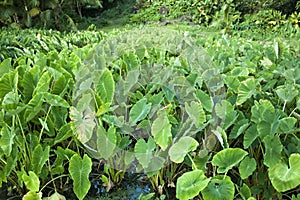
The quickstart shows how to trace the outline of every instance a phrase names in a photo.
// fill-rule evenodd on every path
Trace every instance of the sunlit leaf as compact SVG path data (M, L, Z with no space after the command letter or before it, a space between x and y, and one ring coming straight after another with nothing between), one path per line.
M135 104L133 106L130 111L129 116L129 122L131 125L135 125L137 122L142 120L146 117L149 112L151 108L151 103L147 104L147 99L145 98L143 98L140 100Z
M50 86L51 78L51 73L48 71L47 71L43 73L39 79L35 89L34 88L33 95L34 95L38 94L42 92L48 92Z
M201 128L206 120L206 116L202 106L198 102L192 101L189 105L186 101L185 103L185 107L186 111L191 119L192 119L194 124L195 124L197 128Z
M251 157L246 156L241 162L239 166L239 170L241 178L244 179L248 178L254 171L256 168L256 162L254 158L249 158Z
M297 95L298 97L299 90L293 85L286 85L282 86L279 86L275 91L279 98L281 100L286 103L288 103L292 101Z
M233 183L230 178L231 177L226 176L222 176L218 175L220 176L214 176L211 180L207 187L201 192L203 196L204 199L211 200L215 199L230 200L234 199L234 194L235 188Z
M41 173L42 169L46 162L49 158L50 147L49 146L45 146L44 150L43 148L39 143L34 149L32 153L32 160L31 164L32 168L35 173L35 174L39 175Z
M112 73L107 69L105 69L102 73L98 81L99 82L96 82L95 88L96 92L100 98L101 102L101 104L105 104L106 103L111 104L113 100L115 88L115 83L113 79Z
M22 200L42 200L42 193L40 192L38 193L33 191L29 191L23 196Z
M66 200L66 198L62 195L57 192L53 193L50 197L43 198L43 200Z
M234 106L230 105L232 104L226 100L222 100L220 103L216 104L215 110L216 114L220 119L221 117L222 123L221 121L223 129L226 130L234 123L238 116L236 111L234 110Z
M299 174L300 168L300 154L292 154L289 159L289 166L285 163L281 162L279 162L268 170L269 177L274 188L279 192L284 192L292 189L300 185L300 172Z
M160 146L162 150L165 150L168 146L172 139L171 129L171 125L168 119L167 114L165 111L160 111L157 118L154 121L151 128L151 132L154 138L154 141Z
M18 86L17 88L18 80L18 74L16 70L12 71L3 75L4 76L0 77L0 89L1 87L0 94L0 99L4 97L8 92L15 91L16 93Z
M148 142L146 142L143 138L139 139L135 145L134 149L135 155L138 160L144 168L147 168L153 156L153 152L156 147L156 146L151 136L148 140Z
M215 155L214 156L212 160L212 164L215 166L218 166L217 172L220 173L225 173L233 167L239 164L240 162L248 153L242 149L238 148L228 148L220 151Z
M229 138L230 139L234 139L238 138L241 134L245 132L245 131L249 126L248 119L243 119L241 120L236 123L235 124L230 133Z
M73 128L77 136L77 137L80 142L85 143L91 139L94 129L96 125L95 118L95 113L91 111L92 110L88 108L83 112L79 112L75 107L71 107L70 110L70 117L72 120L73 124Z
M38 93L43 96L43 101L53 106L65 107L66 108L70 107L67 101L60 96L46 92L40 92L42 93Z
M110 127L106 133L105 129L101 126L97 129L97 149L101 156L103 158L107 160L113 156L114 152L117 142L116 129L112 127Z
M29 171L29 175L25 174L22 175L22 178L25 184L27 189L33 192L37 192L39 191L40 183L39 178L33 171Z
M297 119L293 117L286 117L284 118L283 118L279 120L278 131L281 133L287 133L295 128L296 122L297 124Z
M251 107L251 121L252 121L257 124L258 123L261 121L262 117L262 115L261 115L263 112L275 113L275 109L271 102L267 100L260 100L259 102L255 101L255 105ZM266 120L268 120L267 118Z
M281 159L281 154L283 147L279 135L273 136L268 135L263 139L264 147L265 145L264 163L266 166L271 167L277 164Z
M198 143L195 139L191 137L185 136L186 137L181 137L174 145L173 144L169 150L169 154L171 161L175 162L176 163L182 163L184 159L184 158L188 153L196 150L199 144Z
M5 126L1 129L0 134L0 147L3 151L6 156L10 156L13 146L14 142L14 138L16 134L14 130L9 129L9 127L7 126Z
M11 69L12 71L12 64L11 66L12 58L8 58L4 60L0 63L0 77L1 77L6 73L8 73Z
M212 106L213 108L212 104L213 105L212 99L208 94L201 90L196 90L196 95L199 100L200 100L201 104L205 110L209 111L207 112L212 112Z
M237 105L241 105L242 104L248 99L252 97L256 92L256 88L257 82L255 78L252 77L247 79L243 81L242 81L238 89L237 104Z
M196 170L188 172L187 172L178 178L176 185L176 198L180 199L181 200L188 200L193 198L199 194L208 184L211 178L207 178L202 170Z
M86 155L83 156L83 160L78 154L74 154L70 160L69 167L69 171L71 178L73 181L73 190L79 200L81 200L85 197L88 192L90 188L91 184L89 180L89 175L92 169L92 160Z

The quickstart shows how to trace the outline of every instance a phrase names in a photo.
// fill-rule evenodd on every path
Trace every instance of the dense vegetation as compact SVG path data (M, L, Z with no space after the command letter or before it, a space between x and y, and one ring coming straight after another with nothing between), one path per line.
M300 181L300 56L299 1L250 1L227 0L221 1L190 1L159 0L131 2L116 1L28 1L9 0L0 2L0 22L2 27L0 36L0 197L24 199L112 199L215 199L299 199ZM135 190L129 194L122 191L131 187ZM122 28L114 29L105 26L123 25Z

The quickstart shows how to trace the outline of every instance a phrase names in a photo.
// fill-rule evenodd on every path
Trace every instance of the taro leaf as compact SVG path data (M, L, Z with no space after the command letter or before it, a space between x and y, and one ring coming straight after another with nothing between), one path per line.
M210 182L205 189L201 192L203 196L203 199L208 200L215 200L219 199L226 200L230 200L234 199L234 192L235 190L234 185L230 178L231 177L225 176L226 177L219 175L214 177L213 177Z
M258 136L257 128L255 124L252 124L246 131L244 137L244 139L243 144L245 149L249 149L248 148L254 141L259 135Z
M133 70L129 71L125 80L124 87L125 85L124 95L126 96L133 87L138 81L138 80L140 73L138 69Z
M14 141L14 139L15 135L16 135L14 130L10 130L8 126L5 126L1 129L0 134L0 147L3 151L5 155L9 157L11 153L13 147Z
M297 96L298 96L298 92L299 92L295 87L294 85L284 85L286 86L281 86L277 87L277 89L275 91L279 98L281 100L285 103L289 103L290 102Z
M23 78L21 82L21 85L23 89L22 93L24 98L24 102L27 103L32 97L33 92L36 85L37 84L40 72L40 68L39 66L35 66L31 68L24 73Z
M126 65L127 66L127 70L129 71L138 67L139 65L139 63L137 55L136 55L132 52L129 53L124 55L122 61L123 59L123 61Z
M115 83L113 79L112 73L107 69L105 69L102 73L100 78L99 79L97 83L96 81L95 88L96 92L100 98L101 104L106 104L106 103L110 104L112 103L115 89Z
M293 117L286 117L284 118L283 118L279 120L278 131L281 133L287 133L295 128L296 122L297 124L297 119Z
M24 173L22 176L22 178L25 184L27 189L33 192L37 192L39 191L40 183L39 178L33 171L29 171L29 175L28 175Z
M250 98L256 93L256 89L257 81L256 82L255 78L252 77L247 79L243 81L242 81L238 89L237 104L238 105L239 105L243 104L246 100Z
M209 111L207 112L212 112L212 110L213 104L212 99L208 94L201 90L196 90L196 97L200 100L201 104L205 110Z
M26 122L28 122L32 119L42 110L42 103L43 105L42 96L41 94L38 94L34 95L32 99L28 102L26 110L25 109L25 113L24 115L26 119Z
M256 162L254 158L249 158L251 157L246 156L241 162L238 168L239 168L240 175L242 179L246 179L247 178L253 173L256 168Z
M243 183L242 187L240 189L239 193L244 200L251 200L249 199L251 196L251 190L248 186L247 184Z
M70 117L73 122L73 129L75 129L75 132L79 141L84 144L85 143L91 139L94 129L96 125L95 120L95 114L88 108L83 112L79 112L75 107L71 107L70 110Z
M273 135L276 133L278 126L279 122L279 118L278 114L269 110L264 110L266 111L262 111L261 115L261 119L259 120L262 120L257 123L257 130L261 138L263 138L268 135Z
M164 165L165 159L163 157L155 156L153 157L152 157L147 168L144 169L147 174L148 177L151 177L153 175L157 174L157 173Z
M181 137L174 145L173 144L169 150L169 154L171 161L175 162L176 163L182 163L184 159L184 158L189 152L194 151L197 149L198 143L194 138L187 136L183 137Z
M89 175L92 169L92 160L85 154L83 158L83 160L78 154L74 154L70 160L69 167L69 172L74 185L73 190L76 195L78 199L82 200L86 195L88 192L90 188L91 184L89 180Z
M4 96L2 103L2 106L3 110L4 110L12 114L17 114L18 112L17 110L21 110L19 109L18 109L19 101L19 95L16 93L12 91L8 93Z
M156 146L151 136L148 140L148 142L146 142L143 138L139 139L135 145L134 149L135 155L138 160L143 167L146 168L148 167L151 160L153 156L153 152L156 147Z
M217 172L220 173L225 173L233 167L239 164L239 163L248 153L242 149L238 148L229 148L219 151L216 155L215 154L212 160L212 165L217 166L218 166Z
M283 146L281 143L279 135L273 136L268 135L263 139L264 147L265 145L264 163L266 166L271 167L277 164L281 159L281 154L283 147Z
M42 75L39 79L36 87L33 92L33 95L40 94L38 93L44 92L48 92L50 84L51 78L51 73L48 71L47 71L42 74Z
M1 78L4 74L9 72L12 68L11 64L12 58L8 58L4 60L0 63L0 76Z
M185 103L185 107L186 111L191 119L192 119L193 123L195 124L196 128L201 128L201 127L206 120L206 116L202 106L198 102L192 101L190 104L190 106L186 101Z
M181 200L188 200L193 198L199 194L208 184L211 178L207 178L202 170L196 170L188 172L187 172L182 175L182 176L178 178L176 185L176 198L177 198Z
M5 95L6 94L11 91L17 91L18 79L18 73L15 69L14 71L5 74L1 77L0 78L0 89L1 87L0 94L0 99L2 99Z
M32 191L28 191L22 198L22 200L42 200L42 194L40 191L39 193Z
M40 175L41 172L44 165L49 158L50 147L48 146L46 146L43 150L43 146L42 148L41 144L38 144L34 149L32 153L32 159L31 166L33 171L38 175Z
M158 116L154 121L151 128L151 132L154 138L154 141L160 146L163 151L167 148L172 139L171 129L171 125L169 121L167 116L167 112L163 110L159 112Z
M229 145L227 139L227 135L225 131L219 126L214 130L212 131L213 133L219 141L222 147L224 148L228 148Z
M102 159L103 157L106 161L107 160L113 156L114 152L117 142L116 129L112 127L110 127L106 133L105 129L101 126L99 126L99 127L97 130L97 149L101 156Z
M236 93L238 93L238 89L240 84L240 82L238 78L238 77L233 76L229 76L229 75L225 77L225 82L229 89L235 92Z
M38 93L43 96L43 101L53 106L63 107L67 108L70 107L67 101L61 97L57 95L46 92L40 92L42 93Z
M262 117L261 117L262 115L261 114L267 110L269 111L267 112L274 113L275 115L275 110L271 102L267 100L260 100L259 102L255 101L255 105L251 107L251 121L252 121L257 124L258 123L261 121ZM268 120L267 118L266 120Z
M235 124L230 133L229 138L230 139L235 139L241 135L241 134L245 132L245 131L249 126L248 119L242 119L240 120Z
M142 98L135 104L133 106L130 111L129 116L129 122L131 125L132 126L136 124L137 122L142 120L146 117L149 112L151 108L151 103L147 104L147 100L146 98Z
M223 126L222 124L222 126L224 130L227 130L235 121L238 117L237 113L238 112L234 111L234 106L230 105L232 104L226 100L222 100L220 103L216 104L215 110L216 114L219 118L221 118Z
M300 168L300 154L292 154L289 159L289 167L286 163L280 162L268 169L269 177L274 188L279 192L284 192L292 189L300 185L300 172L299 174Z
M43 198L43 200L66 200L66 198L62 195L57 192L53 193L50 197Z

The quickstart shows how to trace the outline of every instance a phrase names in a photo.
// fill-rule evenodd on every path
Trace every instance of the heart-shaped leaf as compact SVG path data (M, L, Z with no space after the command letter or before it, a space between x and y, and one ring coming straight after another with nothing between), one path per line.
M38 176L32 171L29 171L29 175L25 174L22 175L22 178L25 184L27 189L33 192L37 192L39 191L40 183Z
M112 127L109 128L107 132L106 131L102 126L98 126L100 127L97 130L97 149L100 154L101 158L103 158L107 160L113 156L117 141L116 129Z
M218 166L217 172L220 173L225 173L233 167L237 165L248 153L242 149L238 148L228 148L218 152L213 158L212 160L212 164L215 166Z
M181 137L178 142L177 141L174 145L173 144L169 150L169 154L171 161L175 162L176 163L182 163L184 159L184 158L188 153L197 149L198 143L194 138L187 136L183 137Z
M160 146L162 150L166 150L166 149L171 141L172 139L171 129L171 125L168 118L167 113L165 110L159 112L158 116L154 121L151 127L151 132L154 138L154 141Z
M206 116L202 106L198 102L192 101L189 105L186 101L185 106L186 112L188 113L189 117L190 117L197 128L201 128L201 127L206 120Z
M95 85L95 90L99 97L102 105L106 103L111 104L113 100L115 88L115 83L113 79L112 73L107 69L104 69L98 81Z
M239 170L241 178L244 179L248 178L254 171L256 168L256 162L254 158L251 158L247 156L247 157L244 158L241 162L239 166Z
M243 104L246 100L250 98L256 93L256 89L257 81L255 78L251 77L241 82L240 87L239 85L238 91L237 102L236 100L237 105L239 105Z
M132 126L136 124L137 122L142 120L146 117L149 112L151 108L151 103L147 104L147 100L146 98L142 98L135 104L133 106L130 111L129 116L129 122Z
M294 188L300 185L300 172L299 174L300 168L300 154L292 154L289 159L289 167L286 163L280 162L275 165L268 170L270 179L272 184L277 191L280 192L284 192Z
M204 199L211 200L215 200L219 199L226 200L230 200L234 199L234 194L235 188L233 183L230 178L231 177L225 176L220 176L220 175L212 178L211 181L205 189L201 192L203 196Z
M208 184L210 180L210 178L207 178L202 170L196 170L188 172L187 172L182 175L182 176L178 178L176 186L176 197L181 200L188 200L193 198L199 194L199 192L203 190Z
M74 185L73 190L79 200L82 200L86 195L91 185L90 181L89 180L89 175L92 169L92 162L90 158L86 155L84 155L83 159L77 154L76 154L71 157L69 165L69 172Z
M294 85L285 85L283 86L279 86L275 91L279 98L281 100L286 103L288 103L292 101L296 96L298 96L299 91L298 90Z
M237 113L234 109L234 106L230 105L232 104L226 100L222 100L220 103L216 104L215 109L216 114L220 119L221 117L222 123L222 128L225 130L227 130L235 121L238 117Z
M13 146L14 142L14 138L16 134L17 133L13 130L10 130L10 129L7 125L3 127L0 132L0 147L3 151L6 156L10 156Z
M138 160L144 168L147 168L153 156L153 152L156 146L151 136L148 140L148 142L146 142L143 138L139 139L135 145L134 149L135 155Z
M268 135L263 139L264 147L265 145L264 163L266 166L271 167L277 164L281 159L281 152L283 148L279 135L273 136Z

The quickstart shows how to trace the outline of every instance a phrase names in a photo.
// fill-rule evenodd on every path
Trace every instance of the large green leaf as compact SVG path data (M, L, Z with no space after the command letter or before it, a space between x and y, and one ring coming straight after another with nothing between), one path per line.
M244 179L248 178L254 171L256 168L256 162L254 158L251 158L247 156L247 157L244 158L241 162L239 166L239 170L241 178Z
M139 139L135 145L134 149L135 155L138 160L143 167L146 168L148 167L150 162L153 157L153 152L156 147L156 146L151 136L148 140L148 142L146 142L143 138Z
M24 173L22 176L22 178L25 184L27 189L33 192L37 192L39 191L40 183L38 176L32 171L29 171L29 175L28 175Z
M300 172L299 174L300 168L300 154L292 154L289 159L289 167L286 163L280 162L275 165L268 170L269 177L274 188L279 192L284 192L292 189L300 185Z
M83 160L78 154L74 154L70 160L69 167L69 172L74 185L73 190L79 200L81 200L85 197L88 192L90 188L91 184L89 180L89 175L92 169L92 160L86 155L83 156Z
M221 117L222 122L222 126L224 130L227 130L235 121L238 117L237 113L234 109L234 106L230 105L232 104L226 100L222 100L221 102L216 104L215 109L216 114L220 119Z
M297 119L293 117L286 117L279 120L278 128L278 131L281 133L287 133L295 128L296 122L297 124Z
M184 159L184 158L189 152L194 151L195 151L198 145L199 145L197 141L194 138L187 136L183 137L181 137L174 145L173 144L169 150L169 154L171 161L175 162L176 163L182 163Z
M203 196L204 200L215 200L219 199L226 200L233 200L234 198L234 194L235 188L233 183L230 178L231 177L226 176L222 176L218 175L220 176L214 176L211 180L207 187L201 192Z
M40 92L42 93L38 93L43 96L42 97L43 101L53 106L63 107L67 108L70 107L67 101L60 96L46 92Z
M48 146L46 146L43 150L43 146L42 148L41 144L38 144L34 149L32 153L32 160L31 165L32 169L35 173L35 174L39 175L41 172L44 165L49 158L50 147Z
M204 109L208 111L208 112L212 112L213 104L212 98L206 93L204 91L200 90L196 90L196 95L197 97L200 101Z
M75 107L71 107L70 110L70 117L73 123L73 127L77 136L78 140L83 143L85 143L91 139L94 129L96 126L95 117L95 113L90 110L92 109L88 108L83 112L79 112Z
M277 164L281 159L281 154L283 147L279 135L273 136L268 135L263 139L264 147L265 145L264 163L266 166L271 167Z
M162 150L166 150L172 139L171 129L171 125L167 116L167 112L165 111L159 111L158 117L155 119L153 123L151 128L151 132L154 138L154 141L160 146Z
M51 78L51 73L48 71L47 71L43 73L39 79L35 89L34 88L33 95L34 95L38 94L42 92L48 92L50 86Z
M181 200L188 200L193 198L199 194L208 184L211 178L207 178L202 170L195 170L193 171L187 172L178 178L176 185L176 197Z
M254 124L252 124L245 132L244 136L243 145L246 150L255 140L259 135L257 130L257 126Z
M281 100L285 103L289 103L290 102L297 96L298 96L299 90L293 85L286 85L282 86L279 86L275 91L279 98Z
M100 154L101 158L103 158L107 160L113 156L117 141L116 129L112 127L110 127L106 133L105 129L101 126L97 129L97 149Z
M239 164L239 162L249 153L239 148L229 148L220 151L215 155L214 156L212 160L212 164L215 166L218 166L217 172L220 173L225 173L233 167Z
M257 81L254 77L251 77L241 82L239 87L238 90L238 94L236 102L238 106L239 105L243 104L246 100L250 98L256 93L256 89Z
M186 101L185 103L185 107L186 111L193 122L197 128L201 128L206 120L206 116L202 106L198 102L192 101L189 105Z
M146 98L142 98L137 102L133 106L130 111L129 116L129 122L132 126L136 124L137 122L142 120L146 117L149 112L151 108L151 103L147 104L147 100Z
M16 93L12 91L8 93L4 96L2 103L2 107L5 111L15 115L16 114L21 111L24 107L23 108L18 107L20 99L19 95Z
M4 74L9 72L12 68L11 61L12 63L12 58L8 58L4 60L0 63L0 76L1 78Z
M18 82L18 78L19 76L17 71L15 70L13 71L12 71L3 75L4 76L0 77L0 89L1 87L0 94L0 99L4 97L5 95L6 94L11 91L15 91L16 93L18 86L17 88Z
M16 134L14 130L10 130L8 126L5 126L1 129L0 134L0 147L3 151L6 156L10 156L13 146L14 142L14 138Z
M100 98L101 102L101 104L107 104L105 103L111 104L113 100L115 88L115 83L113 79L112 73L107 69L103 69L105 70L102 72L101 76L95 86L96 93L97 93Z

